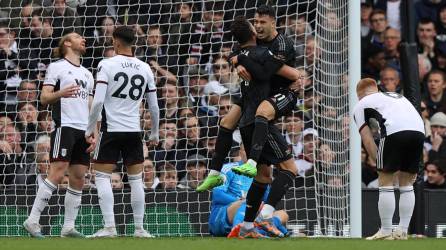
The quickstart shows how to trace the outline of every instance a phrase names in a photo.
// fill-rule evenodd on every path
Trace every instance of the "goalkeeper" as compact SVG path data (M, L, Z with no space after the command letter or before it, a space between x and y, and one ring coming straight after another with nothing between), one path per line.
M256 166L262 152L268 133L268 123L273 120L292 112L297 104L297 96L296 91L300 88L295 85L291 79L278 75L274 75L271 79L271 97L263 101L259 106L255 115L255 126L252 147L249 153L250 157L248 162L234 169L237 173L252 177L256 176L257 171ZM273 53L275 58L283 62L289 66L294 67L295 61L295 51L293 41L282 34L278 33L276 26L275 11L271 6L263 5L257 8L254 20L254 26L256 30L257 41L257 45L266 47ZM210 173L196 191L202 192L223 184L223 178L220 173L223 163L232 145L232 134L237 125L241 115L241 103L235 103L231 108L230 112L224 116L220 122L215 151L210 164ZM236 70L242 78L247 81L251 80L251 76L244 66L239 65Z
M245 197L252 183L253 179L248 177L235 174L231 169L244 163L242 161L225 164L222 169L222 173L225 177L225 181L224 185L214 188L213 191L211 203L211 213L209 219L209 230L212 236L226 236L239 224L243 222L246 206L246 202ZM275 227L281 231L284 235L288 235L288 231L285 226L285 225L288 220L288 214L283 210L274 211L273 219ZM267 232L263 231L259 228L259 232L267 236L269 236ZM268 194L268 190L263 197L266 198Z

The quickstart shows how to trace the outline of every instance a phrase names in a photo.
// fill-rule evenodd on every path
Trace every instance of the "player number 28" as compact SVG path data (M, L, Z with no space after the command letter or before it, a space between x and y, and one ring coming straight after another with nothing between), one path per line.
M131 76L130 82L131 86L129 90L128 96L133 100L138 100L141 96L143 92L142 87L143 89L144 77L138 74ZM115 75L114 80L115 81L119 83L120 78L124 78L123 79L122 85L112 94L113 97L120 98L126 98L127 94L121 93L125 88L129 82L129 78L127 74L123 72L120 72Z

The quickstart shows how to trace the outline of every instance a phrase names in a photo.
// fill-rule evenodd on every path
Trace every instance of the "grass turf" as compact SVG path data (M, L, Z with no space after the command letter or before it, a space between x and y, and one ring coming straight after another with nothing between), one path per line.
M90 249L99 250L136 250L140 249L167 250L171 249L180 250L185 250L189 249L198 250L239 250L246 249L283 250L287 249L300 250L310 250L314 249L333 250L348 250L352 249L367 250L383 250L400 249L405 250L436 249L443 249L446 245L446 239L413 239L406 241L368 241L360 239L328 239L294 238L278 240L265 239L261 240L246 239L244 240L206 237L202 238L198 237L194 238L167 238L145 239L138 239L121 237L113 239L73 239L51 238L42 239L22 238L0 238L0 249L5 250L49 250L53 249L62 250L86 250Z

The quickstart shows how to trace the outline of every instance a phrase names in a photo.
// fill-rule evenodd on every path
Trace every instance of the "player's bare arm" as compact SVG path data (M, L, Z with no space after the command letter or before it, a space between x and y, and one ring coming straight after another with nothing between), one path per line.
M62 98L72 98L76 95L80 88L77 84L73 83L73 84L66 87L58 91L54 91L54 86L51 85L47 85L43 86L41 97L41 102L43 105L52 104L58 101Z
M360 132L361 137L365 148L367 152L373 161L376 161L377 151L377 147L373 137L372 133L367 125L366 125L364 126L363 126Z

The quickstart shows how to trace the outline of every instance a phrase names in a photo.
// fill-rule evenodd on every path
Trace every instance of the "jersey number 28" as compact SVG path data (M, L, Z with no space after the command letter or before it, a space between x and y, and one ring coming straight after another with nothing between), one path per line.
M144 77L138 74L131 76L130 82L131 86L129 90L128 96L133 100L138 100L141 96L143 92L144 78ZM129 82L129 78L127 74L123 72L119 72L114 76L114 81L115 81L119 83L119 79L123 77L123 81L122 84L112 95L113 97L120 98L126 98L127 94L121 93L125 88Z

